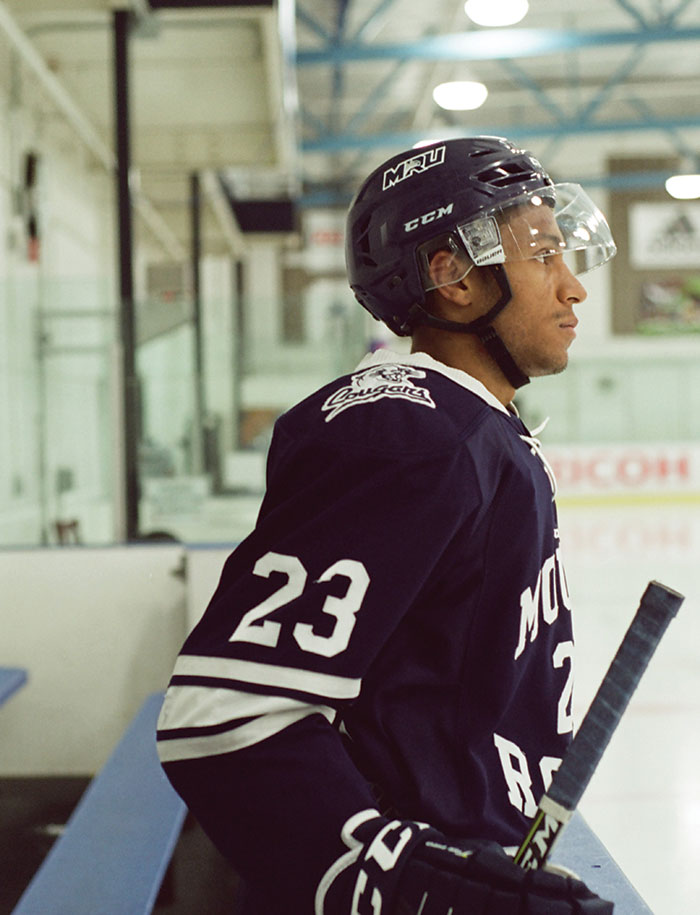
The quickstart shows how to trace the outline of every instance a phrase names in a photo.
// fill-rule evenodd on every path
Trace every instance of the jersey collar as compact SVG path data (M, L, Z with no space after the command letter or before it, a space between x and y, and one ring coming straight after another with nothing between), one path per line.
M405 365L427 369L440 373L477 396L490 406L508 415L512 413L478 380L462 370L445 365L426 353L420 352L409 354L399 354L384 348L380 348L364 357L357 367L356 372L370 367L387 364Z

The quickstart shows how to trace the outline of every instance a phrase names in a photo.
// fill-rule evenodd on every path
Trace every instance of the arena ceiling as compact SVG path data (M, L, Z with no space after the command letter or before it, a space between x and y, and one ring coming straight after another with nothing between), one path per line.
M0 0L0 76L9 88L11 105L32 104L50 130L76 134L101 168L113 168L116 138L114 95L114 11L129 10L130 127L135 199L149 230L172 255L187 248L190 177L197 173L212 194L204 248L236 244L237 226L223 212L213 177L222 173L237 195L259 198L289 196L306 205L344 204L360 177L383 158L422 139L479 133L507 135L534 150L556 174L600 185L611 182L606 165L609 156L654 160L676 157L684 167L697 169L700 149L700 0L530 0L530 12L516 27L488 28L475 25L464 14L464 0L262 0L245 3L221 0ZM432 89L439 81L477 79L489 88L486 103L476 111L444 111L433 102ZM625 177L639 186L660 187L663 175L652 165Z

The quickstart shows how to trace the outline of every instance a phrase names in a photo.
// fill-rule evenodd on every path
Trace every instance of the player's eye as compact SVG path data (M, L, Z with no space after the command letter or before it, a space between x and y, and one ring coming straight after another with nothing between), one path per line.
M532 257L540 263L547 263L552 264L551 258L556 255L561 255L560 251L554 248L550 248L546 249L541 249Z

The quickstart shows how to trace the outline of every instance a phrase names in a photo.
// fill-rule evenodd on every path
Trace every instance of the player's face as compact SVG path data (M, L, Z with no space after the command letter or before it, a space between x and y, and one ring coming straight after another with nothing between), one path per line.
M527 213L515 210L505 225L501 226L505 257L520 258L526 253L529 259L506 261L505 268L512 292L512 299L494 321L494 327L521 370L530 377L562 372L568 362L568 350L576 335L574 330L578 322L573 307L586 298L586 291L565 263L559 251L563 239L550 207L527 207Z

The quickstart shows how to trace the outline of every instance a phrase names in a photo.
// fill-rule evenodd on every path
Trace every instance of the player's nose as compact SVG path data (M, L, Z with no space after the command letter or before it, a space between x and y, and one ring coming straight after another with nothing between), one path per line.
M566 263L562 262L560 265L561 269L560 282L560 296L561 300L573 305L584 301L587 297L587 291L578 278L570 269Z

